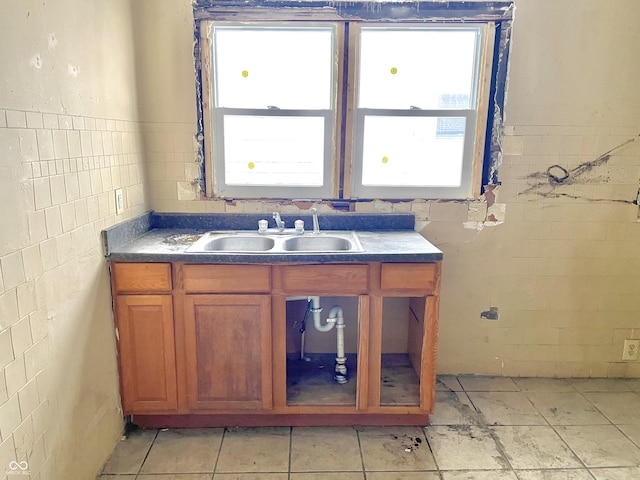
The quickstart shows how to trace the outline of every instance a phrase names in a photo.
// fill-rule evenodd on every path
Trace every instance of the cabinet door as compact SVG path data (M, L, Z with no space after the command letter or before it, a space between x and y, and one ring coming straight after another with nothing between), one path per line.
M169 411L177 409L177 392L172 297L168 295L118 295L116 300L117 304L117 315L119 355L123 409L125 414Z
M271 409L271 358L270 295L186 295L184 321L187 364L187 386L189 407L194 410L247 409Z

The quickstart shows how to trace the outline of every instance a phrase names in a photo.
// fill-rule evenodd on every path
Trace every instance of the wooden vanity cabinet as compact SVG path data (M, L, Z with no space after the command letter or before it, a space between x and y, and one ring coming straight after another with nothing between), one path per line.
M111 263L114 294L123 408L125 414L134 414L134 422L143 427L251 425L414 424L426 425L434 404L439 292L440 263L371 263L348 264L171 264ZM300 407L287 405L286 388L285 306L287 298L307 295L358 297L358 368L356 400L353 406ZM408 355L419 379L419 399L410 405L393 405L381 401L384 302L387 297L404 298L410 314Z

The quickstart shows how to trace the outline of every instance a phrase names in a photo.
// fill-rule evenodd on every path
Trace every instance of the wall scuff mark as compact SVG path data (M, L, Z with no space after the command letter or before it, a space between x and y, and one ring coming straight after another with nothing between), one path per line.
M632 143L640 138L639 134L607 151L593 160L582 163L572 169L556 164L549 167L544 171L535 172L526 177L529 181L530 187L519 194L532 194L547 198L551 198L566 197L575 199L582 198L578 196L562 192L558 192L557 188L562 186L583 183L593 183L593 178L589 180L584 178L585 175L591 172L596 168L606 164L615 152ZM638 198L632 200L616 199L585 198L583 199L594 201L607 201L616 203L637 204ZM606 179L600 179L599 180L606 181Z
M482 319L493 320L499 320L499 311L498 307L490 307L489 311L485 311L481 312L480 316Z

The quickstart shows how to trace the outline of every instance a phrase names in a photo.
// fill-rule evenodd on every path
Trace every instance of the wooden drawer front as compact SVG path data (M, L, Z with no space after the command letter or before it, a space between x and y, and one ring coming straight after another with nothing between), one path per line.
M170 292L172 288L171 277L171 266L167 263L113 263L111 267L114 278L115 291L119 293L130 292Z
M384 263L381 267L381 287L384 291L385 289L394 290L434 290L436 283L436 263L417 264L395 263Z
M186 293L244 293L248 292L267 293L271 291L271 267L267 265L184 265L183 269L184 289Z
M368 293L368 265L302 265L300 266L287 266L282 268L281 287L284 292L298 292L308 294L317 294L328 293L339 294L343 293L352 294L361 294Z

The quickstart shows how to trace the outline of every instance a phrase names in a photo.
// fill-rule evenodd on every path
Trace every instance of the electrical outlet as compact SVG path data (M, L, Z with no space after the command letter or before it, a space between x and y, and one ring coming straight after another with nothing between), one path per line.
M124 211L124 201L123 190L121 189L116 189L115 192L115 196L116 214L119 215L123 213Z
M638 360L638 355L640 347L640 339L626 339L624 342L623 354L622 355L622 360Z

